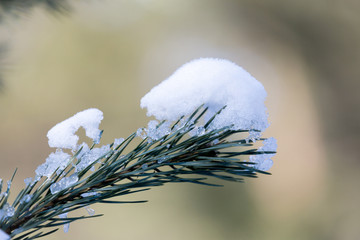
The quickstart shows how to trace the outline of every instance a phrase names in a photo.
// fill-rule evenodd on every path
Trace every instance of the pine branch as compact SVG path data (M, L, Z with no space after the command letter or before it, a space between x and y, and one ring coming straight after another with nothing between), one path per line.
M63 217L67 213L97 203L142 203L147 201L119 201L112 198L148 190L153 187L172 182L185 182L213 186L220 186L208 180L209 177L227 181L242 182L245 177L256 178L258 173L269 174L254 167L254 163L240 159L242 155L275 154L271 151L259 151L246 139L240 139L237 133L248 132L248 130L232 130L231 126L213 130L209 126L219 112L206 123L199 133L189 137L189 133L199 131L197 124L207 110L200 107L187 118L182 117L172 125L169 132L157 139L146 137L132 149L126 153L130 144L135 142L141 131L133 133L119 145L111 144L109 150L96 160L81 170L77 171L83 157L81 148L73 155L70 162L66 168L60 171L55 171L50 178L37 178L26 186L16 197L12 205L7 202L10 192L11 182L9 182L6 192L0 196L0 228L14 239L36 239L51 234L57 230L42 231L79 220L102 216L100 215L71 217ZM156 128L160 128L167 122L162 122ZM7 216L3 211L8 211ZM97 145L93 144L92 149Z

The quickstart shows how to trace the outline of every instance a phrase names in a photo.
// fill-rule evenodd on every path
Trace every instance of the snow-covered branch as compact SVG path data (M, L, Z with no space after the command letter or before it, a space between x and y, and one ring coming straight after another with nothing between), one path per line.
M147 108L149 116L153 116L158 120L150 120L147 127L138 129L126 138L116 138L112 144L98 146L102 133L99 127L104 114L99 110L92 108L78 113L53 127L48 133L49 146L57 149L47 157L45 162L36 168L35 177L24 179L25 186L12 203L7 202L11 186L11 180L7 182L7 189L2 193L2 180L0 180L0 240L10 237L14 239L35 239L54 232L56 227L64 224L64 230L68 231L70 222L82 219L99 216L88 206L95 203L130 203L113 198L145 190L171 182L186 182L209 185L215 185L207 178L218 178L223 180L241 182L246 177L255 177L260 173L266 175L273 163L270 158L274 156L277 146L275 138L261 138L262 132L269 126L264 101L267 94L262 84L243 69L230 61L219 59L198 59L185 64L167 79L154 88L141 99L141 107ZM93 140L93 145L89 146L84 142L80 143L76 132L80 127L84 128L87 136ZM66 214L80 208L85 208L90 216L70 217ZM263 147L254 148L254 141L264 141ZM131 142L137 142L137 146L131 150L127 149ZM46 233L41 232L49 228Z

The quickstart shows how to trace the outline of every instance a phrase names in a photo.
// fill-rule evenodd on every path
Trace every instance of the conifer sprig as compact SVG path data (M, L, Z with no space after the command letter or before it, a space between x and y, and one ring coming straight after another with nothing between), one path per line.
M206 108L201 107L188 117L182 117L173 124L169 133L156 140L146 137L131 150L127 150L138 136L136 132L132 134L119 145L110 144L110 150L97 160L82 170L75 173L76 166L81 160L81 148L74 154L69 165L63 170L54 174L49 178L36 179L21 190L11 205L7 202L10 192L10 182L6 193L0 200L0 209L7 205L13 208L14 212L12 217L0 216L0 228L14 239L35 239L54 233L59 226L83 219L97 217L102 215L71 217L62 217L67 213L97 203L142 203L147 201L119 201L117 197L148 190L153 187L172 182L187 182L212 186L220 186L209 181L209 177L217 178L228 181L241 182L244 177L256 177L258 173L269 174L255 168L252 162L240 159L242 155L271 154L275 153L268 151L259 151L246 139L239 139L238 132L248 132L248 130L232 130L231 126L218 129L210 129L211 123L218 113L205 124L202 134L188 135L198 128L196 124L206 112ZM56 192L51 190L53 184L72 177L76 177L76 181L63 189ZM162 122L158 127L166 123Z

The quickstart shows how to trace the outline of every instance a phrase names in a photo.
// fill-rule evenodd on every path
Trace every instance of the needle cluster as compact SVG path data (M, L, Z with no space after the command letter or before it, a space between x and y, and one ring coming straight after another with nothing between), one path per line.
M146 190L166 183L185 182L214 186L219 186L209 181L209 177L230 181L240 182L246 177L257 177L257 173L269 174L255 167L255 163L247 160L249 155L274 154L274 151L260 151L254 147L252 142L245 138L240 138L238 133L249 132L249 130L235 130L230 126L217 129L209 127L220 111L206 122L199 133L197 124L206 112L207 108L200 107L189 116L182 116L170 126L170 131L161 137L153 138L145 136L141 140L136 132L115 144L111 144L107 152L81 170L77 170L77 166L83 157L81 148L71 156L66 167L54 172L50 177L44 176L36 178L32 181L27 180L27 185L16 197L12 204L8 203L8 198L10 194L10 181L5 192L0 195L0 232L6 233L14 240L39 238L57 231L59 227L81 219L98 217L102 214L95 215L72 217L66 217L68 213L80 208L86 208L90 205L97 203L141 203L147 201L120 201L118 197ZM13 211L9 214L4 212L5 205ZM168 122L162 121L154 128L159 128ZM62 185L55 191L51 191L54 186ZM129 149L134 143L138 143L133 148ZM96 144L94 143L89 149L93 149ZM199 134L189 134L195 131Z

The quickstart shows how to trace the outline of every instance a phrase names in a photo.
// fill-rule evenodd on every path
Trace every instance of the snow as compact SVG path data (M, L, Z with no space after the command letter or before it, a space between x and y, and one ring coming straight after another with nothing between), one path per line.
M123 138L116 138L114 141L114 147L120 146L119 145L123 142L124 142L125 139Z
M9 194L5 192L1 192L3 193L0 193L0 199L1 201L3 197L7 197L8 195Z
M91 217L92 216L95 214L95 210L87 206L86 205L85 209Z
M138 130L137 128L136 135L138 137L142 137L140 138L144 139L148 136L146 136L146 131L145 133L144 128L139 128Z
M80 161L76 166L75 172L79 172L87 167L94 162L98 160L103 156L107 154L110 150L110 145L105 145L100 148L94 148L91 150L90 151L86 144L85 146L84 144L83 150L86 152L79 157Z
M255 163L254 168L263 171L269 171L273 164L273 161L269 158L271 157L264 154L260 154L262 155L254 155L250 156L250 162L251 162Z
M230 126L234 129L240 129L247 130L254 129L264 131L268 126L266 109L264 103L267 94L262 84L253 77L241 67L228 60L211 58L197 59L185 64L176 71L171 76L155 87L141 99L141 108L147 108L147 116L154 116L159 120L166 120L173 121L184 115L190 114L203 104L209 108L206 118L208 119L214 115L217 111L226 105L227 106L214 120L210 128L215 129Z
M70 187L76 183L79 180L77 175L76 174L70 175L72 176L62 178L59 182L54 183L50 186L50 190L52 194L55 194L61 191Z
M66 223L65 225L64 223L63 229L66 234L69 230L70 223ZM63 213L57 216L60 218L64 218L63 219L67 218L68 214L69 213Z
M151 120L150 122L149 120L148 127L142 130L144 131L139 135L142 137L148 137L150 141L151 140L158 140L162 138L170 133L170 126L168 122L165 122L161 124L157 121L155 120Z
M58 217L61 218L67 218L68 213L61 213L63 214L59 214Z
M33 195L31 194L26 194L20 201L21 204L26 203L30 201Z
M78 148L79 151L80 149L82 150L78 153L77 158L80 159L86 154L90 151L90 150L89 146L85 143L83 142Z
M89 192L81 194L82 195L80 196L85 198L86 197L99 195L99 193L97 192Z
M275 138L271 137L263 141L263 146L258 149L258 151L274 151L274 153L277 149L277 140Z
M0 240L10 240L10 236L2 230L0 228Z
M68 224L64 224L63 229L66 234L69 230L70 223L66 223Z
M4 218L10 217L14 216L15 212L14 206L13 208L9 203L5 203L3 207L3 208L0 209L0 220Z
M86 136L92 139L96 143L100 142L101 132L99 128L100 123L103 118L103 114L100 110L93 108L82 111L73 116L57 124L51 129L49 131L47 135L49 141L48 142L50 147L63 148L76 150L79 137L74 133L81 127L85 128Z
M162 158L158 159L157 163L158 161L158 164L160 164L166 161L168 159L165 157L160 157Z
M8 191L11 187L12 182L13 181L9 180L7 182L7 189Z
M196 127L188 133L192 136L201 136L205 134L206 133L206 129L202 126L196 126Z
M265 154L251 155L250 158L250 162L252 162L256 163L254 166L256 169L264 171L269 171L273 164L273 160L272 162L271 158L276 155L272 153L270 154ZM267 151L271 152L275 152L277 148L277 142L275 138L271 137L263 141L263 146L258 149L257 152Z
M55 153L51 153L46 160L46 162L38 166L35 172L37 176L44 176L50 178L52 174L56 171L59 173L67 167L71 159L70 155L66 153L65 153L61 150L57 150Z
M246 143L250 143L250 141L254 142L255 144L256 140L259 140L261 136L261 132L250 130L249 132L249 136L245 139Z
M30 177L26 178L24 180L25 185L27 186L31 184L32 182L32 178Z

